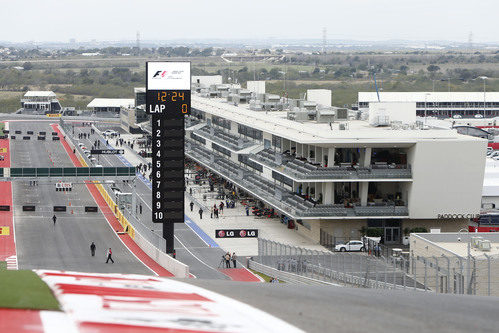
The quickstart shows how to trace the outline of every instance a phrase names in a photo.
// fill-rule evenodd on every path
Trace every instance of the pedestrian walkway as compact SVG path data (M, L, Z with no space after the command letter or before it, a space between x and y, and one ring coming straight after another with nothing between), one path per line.
M220 229L259 229L259 237L272 240L277 240L283 243L313 250L328 251L322 246L317 244L301 235L295 229L290 229L277 218L270 219L266 218L259 218L253 215L246 216L245 207L237 202L235 208L224 208L218 219L214 217L210 218L210 209L214 204L219 205L221 201L213 198L215 192L208 193L208 188L193 184L190 181L187 190L188 194L192 188L194 197L196 201L192 213L190 210L190 200L188 195L186 195L185 204L185 211L189 218L194 222L210 237L215 238L215 230ZM218 238L214 240L224 251L235 252L239 256L254 256L258 255L258 243L256 238ZM198 212L200 204L203 209L203 217L201 220Z

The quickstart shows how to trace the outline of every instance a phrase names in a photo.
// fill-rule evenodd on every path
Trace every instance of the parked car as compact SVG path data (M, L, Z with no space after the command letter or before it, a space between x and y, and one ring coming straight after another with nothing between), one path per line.
M104 137L105 136L108 136L113 137L117 135L117 132L113 130L107 130L103 132Z
M463 117L461 115L457 114L452 116L454 117L452 118L456 119L460 119Z
M353 240L351 241L350 241L345 244L339 244L335 246L335 251L345 252L348 251L359 251L363 252L365 251L365 247L363 241Z
M483 115L481 114L475 114L474 117L477 118L483 118Z

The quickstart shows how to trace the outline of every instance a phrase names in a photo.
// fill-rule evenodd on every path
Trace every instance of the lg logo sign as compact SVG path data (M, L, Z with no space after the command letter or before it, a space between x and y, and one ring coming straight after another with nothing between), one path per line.
M215 235L216 238L253 238L258 237L258 229L226 229L224 230L216 230Z

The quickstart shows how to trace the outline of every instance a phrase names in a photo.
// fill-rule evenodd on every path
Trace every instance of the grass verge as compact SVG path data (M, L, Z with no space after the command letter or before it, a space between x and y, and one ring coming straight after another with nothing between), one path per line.
M6 270L7 265L5 261L0 261L0 271L2 270Z
M33 271L25 270L13 270L11 271L2 269L0 272L0 285L2 289L0 293L0 308L34 309L35 310L60 310L59 304L49 288Z
M250 269L249 269L250 271L259 276L263 279L266 281L264 282L270 282L271 277L267 275L257 271ZM283 281L279 280L279 283L286 283Z
M4 131L5 126L5 123L0 123L0 136L3 136L4 134L3 129Z

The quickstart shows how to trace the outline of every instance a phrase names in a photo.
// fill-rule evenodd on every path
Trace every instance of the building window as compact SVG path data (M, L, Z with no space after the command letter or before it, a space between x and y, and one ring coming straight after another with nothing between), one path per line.
M229 156L227 157L231 157L231 153L230 150L224 148L214 143L212 143L212 146L213 150L217 151L223 154Z
M206 144L206 140L203 138L193 133L191 133L191 137L192 139L197 141L203 144Z
M263 132L259 130L244 125L238 124L238 133L248 137L252 138L256 140L261 141L263 137Z
M240 154L238 157L239 162L240 162L246 165L251 168L256 170L260 172L263 172L263 166L255 162L248 159L248 155L244 155Z
M230 130L231 128L231 121L217 116L212 116L212 122L213 124L224 128Z
M281 174L274 171L272 171L272 178L278 181L291 187L293 186L293 180Z

